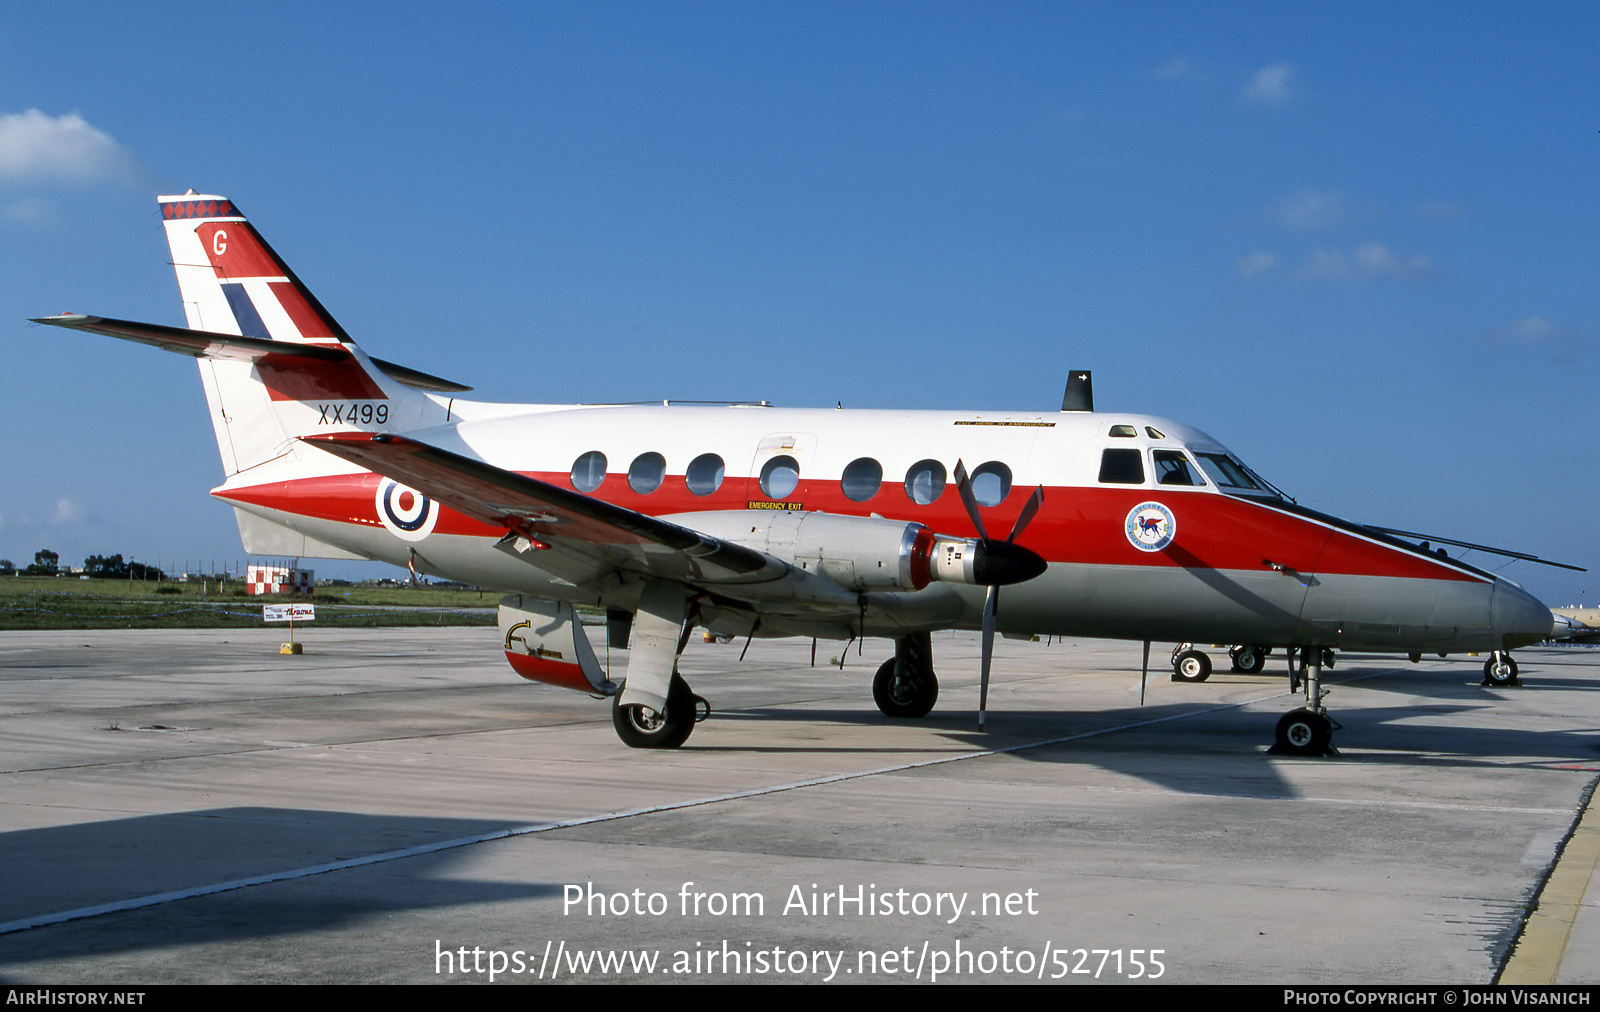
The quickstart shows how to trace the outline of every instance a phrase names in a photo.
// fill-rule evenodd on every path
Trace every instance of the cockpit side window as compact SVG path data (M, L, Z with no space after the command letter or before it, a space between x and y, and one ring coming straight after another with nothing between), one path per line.
M1227 454L1202 452L1197 454L1201 468L1207 473L1218 486L1224 490L1269 495L1276 495L1255 480L1244 466Z
M1135 449L1104 449L1099 475L1100 483L1131 484L1144 484L1145 478L1142 451Z
M1196 472L1182 451L1157 449L1152 451L1156 481L1157 485L1174 486L1202 486L1206 483Z

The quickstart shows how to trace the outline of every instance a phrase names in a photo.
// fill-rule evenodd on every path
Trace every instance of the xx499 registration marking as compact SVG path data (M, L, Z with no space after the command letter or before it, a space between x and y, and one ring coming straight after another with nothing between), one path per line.
M387 403L375 403L370 402L337 402L318 405L321 413L318 425L356 425L387 424L389 411Z

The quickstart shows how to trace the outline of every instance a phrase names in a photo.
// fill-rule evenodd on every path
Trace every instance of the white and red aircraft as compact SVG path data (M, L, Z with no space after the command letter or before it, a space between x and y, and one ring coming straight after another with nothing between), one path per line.
M159 198L189 329L69 314L35 321L117 337L196 356L227 478L212 494L235 507L245 549L253 554L373 559L505 592L499 619L507 659L520 676L612 698L615 729L631 747L678 747L708 709L676 673L677 658L694 626L727 636L887 637L896 647L873 681L876 704L891 717L922 717L937 699L929 632L949 628L982 629L982 694L986 694L994 632L1145 640L1195 641L1288 648L1306 679L1305 703L1278 722L1278 747L1298 753L1326 752L1332 733L1319 678L1325 648L1414 652L1491 651L1490 676L1515 677L1508 651L1550 635L1551 611L1513 583L1381 531L1310 511L1274 490L1208 434L1162 418L1092 410L1086 374L1075 374L1061 412L788 410L757 404L548 405L482 403L457 396L468 388L367 356L226 198L192 193ZM622 681L602 670L573 605L605 607L612 643L632 646Z

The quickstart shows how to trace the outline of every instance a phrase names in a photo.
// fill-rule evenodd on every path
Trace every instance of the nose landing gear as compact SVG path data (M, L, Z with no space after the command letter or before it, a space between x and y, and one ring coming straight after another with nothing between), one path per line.
M1270 754L1306 756L1326 756L1338 754L1331 744L1332 732L1340 726L1329 715L1322 701L1327 692L1319 686L1325 651L1318 648L1292 648L1289 652L1291 686L1304 682L1306 706L1287 712L1277 723L1274 745L1268 750Z
M1517 664L1507 651L1494 651L1484 666L1484 686L1495 687L1508 687L1520 685Z

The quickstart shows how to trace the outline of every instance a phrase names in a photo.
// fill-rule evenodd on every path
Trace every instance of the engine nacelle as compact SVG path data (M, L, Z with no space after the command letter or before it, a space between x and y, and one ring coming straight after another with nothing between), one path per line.
M921 590L933 581L970 584L1015 583L1043 573L1044 561L1032 551L1004 542L938 535L920 523L815 512L763 511L750 510L683 514L664 519L764 552L798 568L823 575L856 592Z

